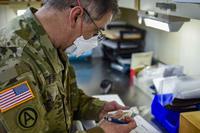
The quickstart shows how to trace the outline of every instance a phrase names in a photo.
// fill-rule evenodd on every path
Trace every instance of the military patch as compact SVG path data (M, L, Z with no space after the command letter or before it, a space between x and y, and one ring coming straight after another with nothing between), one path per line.
M1 119L0 121L0 133L8 133L6 128Z
M25 108L21 111L20 112L17 119L18 119L18 123L20 127L25 128L25 129L33 127L36 123L38 118L38 115L35 109L28 107L26 108Z
M34 96L29 85L27 81L23 81L25 82L22 82L16 85L6 89L2 91L0 91L0 110L1 112L5 112L24 103L25 102L26 102L34 98Z

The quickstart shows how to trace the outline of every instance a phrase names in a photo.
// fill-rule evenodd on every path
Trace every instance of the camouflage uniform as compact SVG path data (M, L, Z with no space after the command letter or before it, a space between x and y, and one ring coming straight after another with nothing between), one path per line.
M5 131L13 133L19 133L26 132L31 133L54 132L58 133L62 132L69 133L70 131L72 120L81 119L98 119L99 114L104 102L98 100L87 96L79 89L77 87L74 70L69 63L65 53L62 51L54 48L43 28L33 15L38 10L31 8L23 15L16 18L0 31L0 105L0 133ZM23 101L22 102L14 101L14 105L5 104L1 105L4 101L4 96L10 90L14 91L16 95L21 94L21 96L26 96L20 92L27 89L31 96ZM99 126L85 132L98 133L103 131ZM24 85L26 89L22 89Z

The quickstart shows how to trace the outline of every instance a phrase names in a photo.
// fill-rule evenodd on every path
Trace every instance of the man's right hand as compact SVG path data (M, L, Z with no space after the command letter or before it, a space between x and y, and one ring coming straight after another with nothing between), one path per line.
M132 130L137 127L136 123L133 118L129 117L125 117L124 121L128 123L129 124L118 124L111 122L110 122L106 120L101 120L99 124L99 126L103 129L105 133L128 133ZM123 115L123 111L119 111L115 114L111 115L111 117L116 118L121 118Z

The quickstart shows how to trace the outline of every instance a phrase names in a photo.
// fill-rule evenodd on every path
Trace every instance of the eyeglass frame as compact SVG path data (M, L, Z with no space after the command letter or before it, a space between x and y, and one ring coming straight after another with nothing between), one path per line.
M101 30L94 21L90 14L89 13L84 7L83 9L84 11L87 15L96 28L98 33L99 33L99 35L103 37L103 34Z
M90 20L94 25L96 28L98 36L98 40L101 41L105 39L104 35L103 35L102 31L97 25L94 21L94 20L91 16L89 12L87 11L88 10L82 7L84 12L86 13ZM72 9L74 6L71 6Z

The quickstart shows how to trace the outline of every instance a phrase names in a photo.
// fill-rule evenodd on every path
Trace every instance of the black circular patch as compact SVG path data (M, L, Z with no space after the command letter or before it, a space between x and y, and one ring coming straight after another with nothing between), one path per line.
M28 107L26 108L25 108L22 110L21 111L18 116L18 121L19 125L23 127L24 128L29 128L33 127L36 123L38 118L38 115L35 109Z

